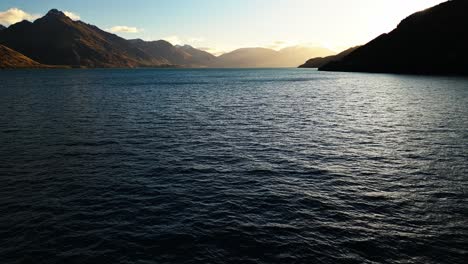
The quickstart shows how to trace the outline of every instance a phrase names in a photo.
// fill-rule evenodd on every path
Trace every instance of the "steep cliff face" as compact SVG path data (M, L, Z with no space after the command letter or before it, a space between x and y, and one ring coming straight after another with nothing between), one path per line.
M396 29L389 33L380 36L346 56L342 60L326 64L319 70L330 71L345 71L368 72L426 74L468 74L468 18L467 14L468 6L468 1L462 0L453 0L414 14L403 20Z

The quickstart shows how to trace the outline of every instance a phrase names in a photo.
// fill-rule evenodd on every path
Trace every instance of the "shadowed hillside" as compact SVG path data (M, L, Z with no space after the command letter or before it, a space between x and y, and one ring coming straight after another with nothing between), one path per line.
M329 63L334 61L338 61L342 59L346 56L360 47L361 46L357 46L348 49L336 55L331 56L314 58L309 60L304 64L298 67L301 68L319 68Z
M191 67L197 67L204 66L215 58L215 56L207 52L199 50L187 45L185 46L174 46L170 43L164 40L152 41L144 41L140 39L136 39L132 40L129 40L134 46L140 49L149 55L160 60L165 62L166 64L170 64Z
M49 68L49 66L43 65L27 57L22 54L2 45L0 45L0 67L1 69L12 68Z
M368 72L423 74L468 74L468 18L467 14L468 6L468 1L462 0L453 0L414 14L403 20L396 29L389 33L380 36L350 54L338 62L330 62L319 69L326 71L345 71Z
M115 35L104 31L94 26L78 21L74 21L58 10L51 10L43 17L37 20L33 23L25 21L12 25L8 28L0 32L0 43L6 46L18 51L39 62L52 65L68 65L84 67L127 67L150 66L160 66L167 62L152 57L132 45L126 40Z
M6 29L6 27L0 24L0 31L4 29Z

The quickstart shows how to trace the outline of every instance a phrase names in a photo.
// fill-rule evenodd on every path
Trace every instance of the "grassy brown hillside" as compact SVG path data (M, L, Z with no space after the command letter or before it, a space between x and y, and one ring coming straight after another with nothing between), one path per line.
M49 68L48 66L44 65L41 64L29 58L24 55L13 50L5 46L1 45L0 46L0 69L13 68Z

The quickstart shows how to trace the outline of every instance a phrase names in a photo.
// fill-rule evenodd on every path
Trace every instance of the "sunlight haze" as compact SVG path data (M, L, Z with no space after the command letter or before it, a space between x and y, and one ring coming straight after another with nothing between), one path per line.
M207 0L191 1L185 0L161 1L137 0L133 1L113 0L94 1L48 0L40 1L18 0L1 0L0 5L0 24L8 25L12 22L24 19L33 20L53 8L68 12L70 16L98 26L126 38L141 38L145 40L165 39L174 44L188 44L217 54L243 47L266 47L278 50L284 47L297 45L320 46L339 51L352 46L364 44L382 33L390 31L404 18L412 13L432 6L444 1L439 0L358 0L352 1L342 0L319 1L315 0L241 0L211 1Z

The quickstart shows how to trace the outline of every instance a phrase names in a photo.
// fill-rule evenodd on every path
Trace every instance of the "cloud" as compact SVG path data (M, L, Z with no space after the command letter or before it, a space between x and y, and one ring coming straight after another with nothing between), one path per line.
M64 14L70 18L70 19L75 20L80 20L80 16L79 15L69 11L64 11Z
M181 37L176 35L172 35L164 38L163 39L169 42L174 45L181 45L186 44L195 45L200 43L205 42L205 38L201 37Z
M6 11L0 12L0 24L7 25L7 26L25 20L33 21L41 17L41 15L37 14L31 14L17 8L11 8L7 10ZM80 16L77 14L69 11L65 11L64 14L73 20L79 20Z
M162 39L169 42L173 45L180 45L184 44L182 40L179 36L174 35L172 36L165 37Z
M11 8L3 12L0 12L0 24L7 25L7 26L24 20L28 20L32 21L40 17L40 15L32 14L30 14L20 9L16 8Z
M115 26L107 30L113 33L138 33L143 31L143 30L136 27L122 26Z

